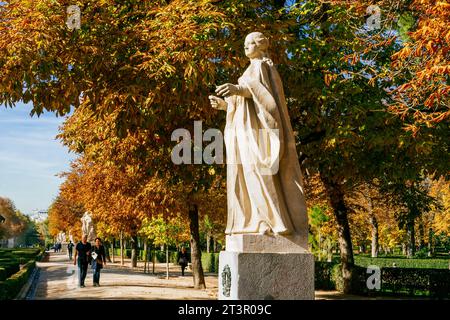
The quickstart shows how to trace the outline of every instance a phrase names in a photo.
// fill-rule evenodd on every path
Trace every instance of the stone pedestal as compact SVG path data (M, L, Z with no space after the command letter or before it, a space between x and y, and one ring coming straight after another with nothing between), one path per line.
M219 267L219 300L265 300L280 299L287 300L314 299L314 258L304 247L304 238L263 235L242 235L226 236L226 251L220 252Z

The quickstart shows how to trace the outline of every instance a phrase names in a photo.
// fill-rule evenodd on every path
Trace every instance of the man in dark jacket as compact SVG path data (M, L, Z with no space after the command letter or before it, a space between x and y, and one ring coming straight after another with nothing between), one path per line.
M72 241L69 241L68 245L67 246L69 256L69 260L72 260L73 251L74 243L73 245Z
M76 247L74 261L74 265L78 264L79 272L79 285L82 289L83 288L85 287L84 283L87 273L90 255L91 253L91 244L87 242L87 235L83 235L82 239L83 240L78 243Z

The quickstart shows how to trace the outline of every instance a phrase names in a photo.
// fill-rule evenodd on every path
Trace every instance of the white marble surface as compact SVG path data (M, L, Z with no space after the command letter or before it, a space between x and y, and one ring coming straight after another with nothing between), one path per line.
M245 52L251 63L236 84L224 84L216 88L217 96L210 96L211 104L214 108L226 110L225 142L227 151L227 186L228 212L226 234L230 235L251 233L289 235L306 235L308 226L307 214L302 175L298 159L293 132L289 116L281 78L268 55L269 41L262 33L255 32L248 35L245 40Z

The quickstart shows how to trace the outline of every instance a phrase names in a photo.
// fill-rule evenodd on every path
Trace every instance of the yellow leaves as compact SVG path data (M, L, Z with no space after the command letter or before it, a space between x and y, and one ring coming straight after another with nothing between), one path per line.
M336 145L336 138L333 138L329 139L326 143L327 147L334 148Z
M336 80L338 76L337 74L325 73L324 77L324 81L327 86L331 86L330 85L331 82Z
M186 79L190 79L192 75L195 71L194 67L192 63L189 63L186 68L185 71L184 76Z

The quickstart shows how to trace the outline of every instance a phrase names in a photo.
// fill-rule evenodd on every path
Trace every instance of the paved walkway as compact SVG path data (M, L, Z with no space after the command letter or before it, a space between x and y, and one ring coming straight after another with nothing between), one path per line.
M155 274L143 274L143 263L139 263L138 268L134 269L129 268L130 259L126 259L124 267L117 262L107 264L106 268L102 270L100 279L101 287L92 287L92 269L88 269L85 288L78 288L78 282L77 269L68 258L66 253L55 253L51 252L47 261L36 263L40 269L38 281L35 291L31 298L37 300L60 299L74 299L89 300L93 299L156 300L204 300L217 299L218 287L218 279L216 274L207 274L205 278L207 290L198 290L193 288L192 274L188 269L185 273L185 277L182 277L180 267L170 263L170 278L166 280L166 263L156 263ZM367 299L366 297L347 295L334 291L316 291L316 300L337 300L348 299L352 300Z
M84 288L78 288L78 282L77 269L64 253L50 253L49 261L38 263L40 274L33 299L39 300L47 299L121 299L178 300L189 299L196 300L217 299L217 275L207 275L205 278L207 290L197 290L193 288L193 281L191 272L187 271L182 278L180 267L170 264L170 279L165 278L165 264L156 264L156 275L144 273L138 269L134 271L117 263L113 264L107 264L106 268L102 270L100 281L101 287L92 287L92 269L89 269Z

